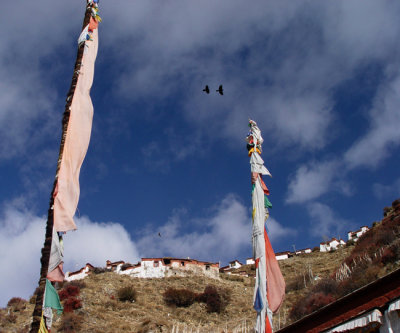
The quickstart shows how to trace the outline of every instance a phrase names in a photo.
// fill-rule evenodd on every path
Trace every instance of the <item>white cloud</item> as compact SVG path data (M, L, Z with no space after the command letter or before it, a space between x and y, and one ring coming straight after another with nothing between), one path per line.
M27 298L32 295L37 285L39 279L40 263L40 248L44 241L44 220L25 211L16 210L11 207L7 207L0 221L0 273L2 277L0 281L1 294L0 299L0 306L5 306L8 300L12 297L22 297Z
M0 289L2 290L0 298L0 306L5 306L10 297L19 297L28 298L36 288L39 278L41 249L43 245L46 219L43 217L39 217L13 203L5 206L0 219L0 276ZM98 223L90 221L87 217L77 218L78 231L69 233L65 237L65 271L73 271L82 267L86 262L103 267L107 259L114 260L138 260L139 256L135 246L128 233L123 226L117 223Z
M179 210L161 227L154 229L147 229L141 233L141 237L137 244L140 251L145 257L157 256L190 257L201 260L226 262L232 260L240 254L247 251L248 256L251 256L251 217L246 207L233 195L228 195L215 207L209 217L202 219L189 218L186 211ZM281 238L296 234L292 229L283 227L275 220L271 218L268 221L271 243ZM189 225L200 231L184 232ZM160 231L161 237L157 236Z
M268 235L271 241L272 240L276 240L280 238L288 237L292 237L297 235L297 230L291 228L285 227L278 223L274 218L270 217L269 217L267 221Z
M341 218L337 216L329 206L316 202L308 204L307 208L311 219L310 232L312 235L321 237L321 240L324 240L324 238L339 237L343 234L342 239L345 235L346 229L344 228L348 228L353 224L349 221Z
M393 63L393 49L396 42L395 26L399 26L395 13L399 9L397 5L367 1L360 11L360 2L323 4L312 2L280 3L253 2L251 8L239 1L204 2L200 5L193 2L183 4L169 4L161 9L151 4L127 3L123 14L117 6L104 4L104 13L110 17L110 23L117 17L121 25L113 26L104 23L105 41L119 44L112 51L123 67L122 75L116 76L118 92L129 100L145 96L158 100L177 94L184 107L180 111L184 119L216 139L240 140L237 134L242 131L248 117L254 117L262 128L267 128L271 145L295 145L305 149L322 149L329 140L329 126L336 125L333 110L332 90L343 81L351 78L358 66L370 62L388 60ZM216 95L206 96L200 91L206 82L212 87L222 83L226 86L226 95L222 98ZM149 21L144 20L150 12L154 19Z
M332 182L334 178L338 176L339 172L338 170L340 165L338 162L333 160L333 161L324 162L320 163L316 162L312 163L308 166L303 165L298 168L294 177L289 181L288 192L286 202L289 203L301 203L315 199L319 197L332 189Z
M400 74L386 85L381 86L380 90L376 97L369 115L370 127L365 134L361 137L346 150L341 157L336 160L325 161L321 162L315 162L308 165L303 165L298 168L295 175L289 181L286 203L300 203L319 198L329 191L336 190L345 195L351 195L353 191L349 185L344 179L355 169L362 167L377 167L389 156L391 151L400 145L400 92ZM384 189L390 189L382 185L376 184L374 188L376 196L382 196Z
M122 96L129 101L152 100L144 106L156 113L167 112L156 103L180 95L176 115L213 140L239 141L248 117L252 116L268 133L271 146L295 146L305 149L322 149L329 141L329 127L336 124L331 93L338 84L351 77L358 66L375 61L386 61L387 66L396 66L395 51L397 38L399 5L395 2L359 1L324 3L301 1L294 3L284 1L276 2L254 1L250 7L240 0L175 3L160 6L149 2L103 2L99 8L104 19L100 27L100 38L103 63L98 63L97 69L103 68L104 62L112 59L110 85L114 89L109 98L117 101ZM73 56L83 14L81 1L55 2L44 0L40 12L32 1L22 7L19 2L7 1L2 5L6 16L0 22L0 76L6 80L0 87L0 124L5 130L0 133L0 157L9 158L44 143L50 128L53 132L62 116L54 114L59 94L50 83L62 68L68 68L64 54L60 58L55 51L63 45ZM215 87L222 82L226 88L226 95L222 98L216 95L205 97L201 90L205 82ZM169 140L167 149L178 159L190 157L190 150L174 151L174 140ZM60 21L57 15L49 15L50 7L53 12L62 13L64 19ZM37 123L41 123L41 131L36 131ZM148 112L143 112L142 117L149 117ZM24 51L20 47L22 35ZM52 67L43 67L44 62Z
M122 260L134 262L138 261L140 257L135 245L126 229L120 223L108 222L103 223L93 222L87 217L76 218L78 230L74 232L67 233L64 238L65 256L65 262L66 270L74 270L74 268L81 268L84 263L88 262L95 266L104 267L107 259L113 261Z
M385 158L389 156L391 151L400 145L400 79L400 73L397 72L395 78L390 82L382 85L375 99L374 104L369 116L370 123L370 127L367 133L351 146L344 156L349 168L354 168L364 166L375 167L379 165Z

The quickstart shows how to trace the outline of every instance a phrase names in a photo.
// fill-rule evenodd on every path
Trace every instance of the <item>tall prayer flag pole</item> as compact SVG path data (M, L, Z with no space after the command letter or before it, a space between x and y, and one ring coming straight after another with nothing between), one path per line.
M50 324L52 315L51 307L60 310L61 305L53 305L58 302L44 303L45 290L58 298L49 281L63 281L64 275L62 271L63 261L63 250L61 233L76 229L73 219L76 210L80 192L79 183L79 172L89 144L91 131L93 112L93 107L90 97L90 89L93 81L94 67L98 45L98 36L97 25L101 20L98 14L98 0L87 0L87 4L81 33L78 40L78 50L71 84L67 97L62 123L62 133L55 179L50 197L44 245L42 249L40 277L30 333L48 331L43 320L43 305L50 310L49 318Z
M252 190L252 231L253 257L255 261L256 271L256 278L253 301L253 306L257 313L257 318L255 330L258 333L273 333L272 314L278 311L283 301L285 293L285 283L273 250L268 237L266 223L269 216L268 208L272 208L272 205L267 197L270 193L263 180L262 176L265 175L271 176L261 157L263 140L260 130L255 121L249 120L250 131L246 137L248 153L250 158Z

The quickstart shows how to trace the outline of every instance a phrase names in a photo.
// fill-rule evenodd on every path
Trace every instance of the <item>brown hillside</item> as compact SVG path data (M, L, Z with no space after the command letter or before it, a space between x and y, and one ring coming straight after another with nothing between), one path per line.
M322 307L331 303L396 270L400 267L400 200L395 200L390 207L384 208L384 218L379 222L375 222L370 230L361 236L353 248L351 252L333 274L326 279L322 279L310 285L305 289L302 297L297 300L290 311L290 320L297 320L317 310Z
M184 329L202 332L219 332L226 331L231 332L246 325L248 330L253 326L256 314L252 307L252 302L254 278L221 274L221 279L217 280L199 276L190 275L186 277L173 277L161 279L146 279L132 278L111 272L99 274L92 274L83 280L79 297L83 306L70 314L65 314L55 319L52 332L68 332L62 327L69 322L80 324L77 332L113 332L117 331L132 332L169 332L178 328L181 333ZM280 262L282 271L288 286L288 290L285 301L275 321L277 328L288 324L288 312L293 303L299 298L304 288L300 286L297 290L290 290L289 286L296 283L300 276L304 285L304 274L310 271L310 266L314 277L320 277L329 276L349 252L351 248L341 250L336 253L322 253L316 252L306 255L299 255ZM169 307L164 303L162 293L170 287L178 289L185 288L200 294L208 284L230 291L231 301L221 314L207 313L205 303L196 303L186 308ZM7 329L3 332L25 332L23 328L29 326L34 305L26 303L26 308L20 311L12 312L11 321L6 309L0 310L1 329ZM118 301L118 290L127 286L132 286L136 292L136 301L132 303ZM251 272L253 268L249 265L241 268L247 269Z
M83 280L76 283L80 288L80 294L64 301L64 308L76 309L70 313L65 313L61 316L55 316L52 333L57 332L175 332L249 332L254 323L256 314L252 307L254 278L222 274L220 279L212 279L192 274L185 277L172 277L160 279L146 279L132 278L111 272L98 274L93 273ZM332 286L336 287L340 284L336 280L338 268L344 263L350 266L355 278L362 276L375 279L400 267L400 200L395 200L391 207L385 208L385 218L377 224L354 245L349 245L334 252L324 253L316 252L296 256L279 262L287 287L286 297L282 307L275 317L274 323L275 329L281 328L291 323L296 317L290 317L290 312L311 300L319 304L333 300L337 297L332 290ZM213 285L223 293L228 291L231 300L221 313L209 313L205 303L195 302L187 307L172 307L165 304L163 294L168 288L186 289L200 295L208 285ZM28 332L34 305L19 299L11 301L8 307L0 310L0 332ZM120 290L125 287L132 287L135 293L131 295L136 301L126 302L118 300ZM355 279L341 280L342 287L337 289L344 293L351 286L359 287L359 280ZM246 271L250 274L254 274L254 267L250 265L240 267L239 271ZM314 310L313 305L308 308ZM356 266L351 266L354 261Z

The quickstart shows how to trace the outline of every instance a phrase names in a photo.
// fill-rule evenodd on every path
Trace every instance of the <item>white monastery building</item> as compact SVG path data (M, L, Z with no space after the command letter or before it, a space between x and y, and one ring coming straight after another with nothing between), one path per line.
M328 252L332 250L336 250L339 248L337 247L344 246L346 243L341 239L339 240L335 238L333 238L329 241L324 243L320 243L320 252Z
M164 258L142 258L140 262L135 265L122 261L112 262L107 260L106 265L106 269L122 275L128 275L132 277L145 278L160 278L174 276L185 276L189 273L200 274L213 278L219 278L219 263L214 263L199 261L194 259ZM91 264L85 264L87 265L78 271L70 273L66 272L65 280L69 281L82 279L91 273L95 269Z
M255 260L252 258L247 258L246 261L246 265L248 265L255 264Z
M355 242L358 241L359 237L363 234L370 230L367 226L362 226L359 230L355 231L349 231L348 234L348 240L354 240Z
M86 276L90 274L90 272L95 268L89 263L87 263L84 267L77 271L73 272L67 272L65 275L65 280L69 282L69 281L78 280L85 278Z
M284 260L288 259L291 255L291 252L287 251L283 252L279 252L275 254L275 256L278 261L280 260Z

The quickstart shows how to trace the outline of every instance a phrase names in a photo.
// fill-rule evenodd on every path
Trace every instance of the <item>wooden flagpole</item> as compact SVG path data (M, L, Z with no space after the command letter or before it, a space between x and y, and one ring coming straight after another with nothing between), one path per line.
M39 332L40 323L43 309L43 301L46 282L46 277L48 273L49 261L50 257L52 240L54 220L54 197L61 163L63 155L64 147L70 115L70 108L73 96L74 95L84 52L85 43L81 43L78 47L74 70L70 87L67 96L65 108L62 121L62 133L59 153L55 178L50 197L44 244L41 253L41 266L39 284L34 310L32 316L32 321L30 333L35 333ZM81 31L89 24L91 13L91 6L87 4Z

